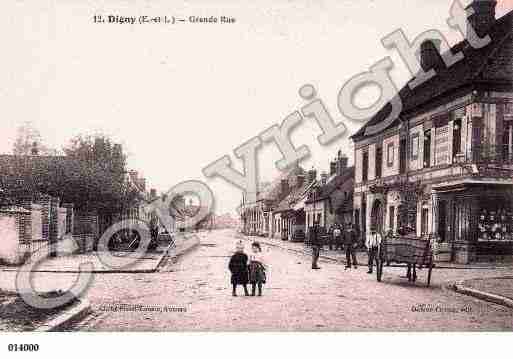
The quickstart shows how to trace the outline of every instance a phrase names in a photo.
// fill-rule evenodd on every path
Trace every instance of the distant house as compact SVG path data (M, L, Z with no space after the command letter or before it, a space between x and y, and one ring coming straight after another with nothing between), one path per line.
M277 205L272 212L271 237L276 238L299 241L304 240L306 217L304 207L305 206L301 204L310 189L314 184L316 180L316 172L313 170L306 173L299 173L287 179L282 180L282 192L288 193Z
M348 158L339 151L337 158L330 163L330 174L322 173L321 179L309 193L305 206L307 228L309 228L316 222L327 230L336 223L342 225L342 224L353 223L353 205L354 167L348 167Z
M302 168L296 166L283 173L271 183L264 183L259 186L255 201L248 201L248 198L244 193L240 207L240 212L243 229L243 233L250 235L270 236L272 229L272 212L283 198L289 194L290 188L284 186L290 177L299 175L305 172Z

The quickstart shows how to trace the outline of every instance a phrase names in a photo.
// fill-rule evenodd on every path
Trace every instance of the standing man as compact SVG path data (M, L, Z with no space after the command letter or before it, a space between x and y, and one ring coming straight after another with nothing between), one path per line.
M328 242L328 246L329 250L333 250L334 240L333 231L334 229L333 225L331 225L328 230L327 237Z
M311 232L312 255L312 269L320 269L317 264L320 253L320 250L322 246L321 239L321 235L319 230L319 226L318 222L315 222Z
M346 254L346 264L345 268L346 270L351 268L352 263L355 269L357 269L357 261L355 251L355 247L357 244L357 238L356 233L351 222L346 226L346 230L344 232L344 243Z
M366 245L368 253L368 274L373 274L373 264L375 260L377 267L378 263L378 246L381 244L382 238L381 234L372 228L370 236L367 237L366 241Z
M342 247L341 232L340 225L337 223L333 231L333 240L334 242L335 250L339 249Z

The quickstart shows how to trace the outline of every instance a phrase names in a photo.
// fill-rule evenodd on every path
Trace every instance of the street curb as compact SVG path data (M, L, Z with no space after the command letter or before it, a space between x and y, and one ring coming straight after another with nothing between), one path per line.
M56 331L67 325L72 323L77 322L86 316L90 312L91 308L90 302L85 299L68 309L56 317L35 329L34 332L47 332Z
M158 270L164 261L168 256L170 249L176 244L173 242L171 242L168 246L159 260L155 268L156 271L158 271Z
M471 296L485 301L490 302L508 307L513 309L513 300L509 298L471 288L464 285L460 282L452 284L453 290L459 293Z
M74 270L76 271L66 270L62 271L56 270L55 271L43 270L32 271L32 273L46 273L69 274L83 273L106 274L118 274L141 273L153 273L157 270L154 268L150 269L130 270L100 270L86 271L82 271ZM1 270L4 272L18 272L18 270Z
M166 256L170 248L171 244L170 244L162 256L157 260L157 264L151 268L145 269L125 269L99 270L86 271L74 270L39 270L31 271L34 273L61 273L65 274L82 273L107 274L127 274L134 273L132 274L143 273L155 273ZM0 269L0 272L17 272L21 270L14 268L12 269Z
M177 253L169 258L173 259L176 259L190 252L200 246L201 242L199 239L195 242L195 243L181 251L182 252Z
M160 269L164 267L163 263L167 263L167 261L171 260L175 260L184 255L190 252L200 246L201 242L199 238L193 241L195 242L184 248L183 248L178 252L171 255L169 255L168 251L166 251L166 255L162 257L162 258L157 267L155 271L160 273ZM168 248L171 249L171 246ZM190 241L191 239L187 240Z

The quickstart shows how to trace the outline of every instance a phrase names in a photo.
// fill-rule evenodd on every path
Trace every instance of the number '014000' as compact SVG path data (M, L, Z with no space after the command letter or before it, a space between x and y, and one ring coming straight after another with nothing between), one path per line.
M39 345L37 344L9 344L8 347L8 351L11 352L37 352L39 349Z

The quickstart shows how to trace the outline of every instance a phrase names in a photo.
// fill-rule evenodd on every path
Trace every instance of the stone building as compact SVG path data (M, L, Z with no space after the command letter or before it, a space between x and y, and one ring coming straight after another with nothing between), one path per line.
M436 69L436 75L413 89L407 85L397 93L403 104L402 113L380 133L366 135L368 127L383 121L391 111L391 104L387 105L364 126L352 136L355 146L355 182L354 213L365 236L371 228L396 232L401 228L423 238L434 238L436 246L445 247L448 252L447 260L465 263L480 260L511 258L513 244L513 11L495 20L495 0L475 0L468 7L475 13L468 18L479 36L490 35L491 42L484 47L475 50L466 39L451 48L452 53L463 52L464 58L450 67L445 66L437 49L438 41L425 41L420 48L420 62L423 70Z
M272 212L277 206L290 192L290 187L284 185L293 177L303 174L304 170L298 166L295 166L284 172L273 181L269 183L260 183L255 201L248 201L248 197L244 194L239 208L239 212L241 216L242 228L242 232L247 235L271 236L274 231L272 227L273 223L272 219L273 217Z
M304 205L304 200L308 192L316 182L316 171L312 170L307 173L301 172L289 177L288 179L282 181L282 193L288 193L277 205L272 212L271 237L287 240L300 241L304 240L306 225L306 215Z
M310 228L316 221L327 230L336 223L341 224L353 223L353 211L352 207L354 180L354 167L348 167L348 158L339 151L337 158L330 162L330 172L321 174L321 179L308 194L308 198L305 202L306 222L306 229Z

